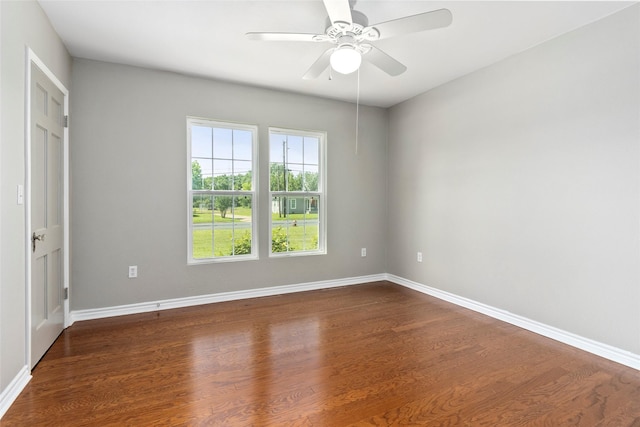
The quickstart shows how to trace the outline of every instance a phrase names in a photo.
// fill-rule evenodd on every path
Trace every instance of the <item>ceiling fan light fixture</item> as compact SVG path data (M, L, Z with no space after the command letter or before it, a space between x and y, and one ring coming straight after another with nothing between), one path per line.
M362 54L352 46L346 45L348 46L341 46L332 53L330 57L330 66L337 72L344 74L349 74L357 70L360 66L362 61Z

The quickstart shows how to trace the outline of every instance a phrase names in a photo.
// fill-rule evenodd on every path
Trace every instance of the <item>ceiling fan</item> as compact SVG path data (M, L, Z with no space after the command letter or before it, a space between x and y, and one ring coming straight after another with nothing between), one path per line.
M365 15L358 11L351 9L349 0L323 0L326 9L329 17L330 24L324 34L291 33L275 32L250 32L245 35L251 40L274 41L292 41L327 42L336 46L328 49L315 61L304 75L303 79L314 79L320 76L330 64L333 70L343 74L348 74L357 70L364 59L393 77L402 74L407 68L401 63L385 53L370 43L380 40L410 33L418 32L445 27L452 23L452 13L447 9L442 9L409 16L368 26L368 20Z

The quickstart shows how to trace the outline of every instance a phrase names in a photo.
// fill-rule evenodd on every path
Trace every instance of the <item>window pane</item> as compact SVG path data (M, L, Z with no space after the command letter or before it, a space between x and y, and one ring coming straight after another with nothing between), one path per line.
M318 157L319 159L319 142L318 138L305 137L304 142L304 161L305 165L319 165Z
M286 197L276 196L272 198L271 212L272 210L272 252L275 253L288 252L294 250L294 248L290 246L288 228L289 230L289 225L288 212L289 208Z
M274 132L270 137L270 191L318 191L319 167L319 137L305 137L293 135L284 135Z
M252 165L251 161L237 160L233 162L234 174L234 181L233 190L251 190L251 169Z
M234 228L233 247L234 255L244 255L252 253L252 208L252 196L240 196L234 198Z
M319 200L317 196L311 197L298 197L276 196L272 198L271 212L272 210L272 252L310 251L319 249L319 222L318 218L319 206Z
M210 258L213 254L213 232L212 227L213 223L212 200L212 196L208 195L193 195L192 212L192 253L194 259Z
M310 165L305 165L305 171L303 175L303 191L318 191L318 179L319 181L318 167Z
M304 251L313 250L319 250L319 221L318 217L319 207L319 197L305 197L303 200L304 205L303 218L302 223L298 223L298 227L303 227L300 238Z
M212 162L210 159L194 158L191 163L192 171L192 189L196 190L205 189L211 189Z
M232 196L214 196L214 203L215 208L214 219L214 224L215 256L226 256L251 254L252 226L252 211L251 206L252 200L252 196L244 196L240 197Z
M242 175L247 173L251 171L251 167L252 167L251 161L241 160L234 160L233 166L233 170L234 174L238 175Z
M252 160L252 135L250 131L240 130L233 130L233 158L243 160Z
M214 196L214 222L215 256L228 256L232 255L233 214L232 211L233 196Z
M210 127L196 126L191 126L191 153L192 157L197 157L212 158L212 130Z
M283 221L286 217L288 211L285 204L286 197L274 196L272 199L271 209L272 219L272 224L277 225L281 225L279 221Z
M273 162L282 164L285 160L286 136L279 134L270 134L270 162L275 163Z
M220 159L232 159L232 129L213 128L213 157Z
M302 191L303 180L302 169L301 165L289 165L290 169L286 171L287 180L286 184L287 184L286 191Z
M287 163L303 163L303 138L299 136L287 136Z
M213 190L232 190L232 161L228 160L214 160L213 164L215 171L215 175L213 179Z
M270 168L270 191L284 191L285 188L284 185L285 180L284 175L284 167L282 163L271 163Z

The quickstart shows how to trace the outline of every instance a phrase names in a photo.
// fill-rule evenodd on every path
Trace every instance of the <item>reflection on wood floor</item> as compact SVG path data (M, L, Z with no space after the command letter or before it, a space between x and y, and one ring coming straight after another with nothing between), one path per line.
M65 331L34 370L33 379L1 420L1 426L213 425L230 426L344 426L353 425L506 426L538 425L559 426L640 426L640 372L485 316L387 282L377 282L362 285L79 322Z

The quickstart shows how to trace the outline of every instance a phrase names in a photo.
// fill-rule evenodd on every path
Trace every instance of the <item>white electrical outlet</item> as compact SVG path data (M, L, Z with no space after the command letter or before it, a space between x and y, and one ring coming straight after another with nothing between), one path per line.
M129 278L137 278L138 271L137 270L137 266L129 266L128 275Z
M417 262L422 262L422 252L417 252Z
M366 248L361 248L361 257L366 257Z

